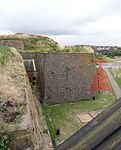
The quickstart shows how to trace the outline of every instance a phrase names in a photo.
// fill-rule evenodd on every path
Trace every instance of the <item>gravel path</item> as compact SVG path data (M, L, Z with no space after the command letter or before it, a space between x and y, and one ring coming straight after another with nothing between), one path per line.
M107 75L111 85L115 93L117 99L119 99L121 96L121 90L114 78L113 76L108 69L104 68L106 69L104 69Z

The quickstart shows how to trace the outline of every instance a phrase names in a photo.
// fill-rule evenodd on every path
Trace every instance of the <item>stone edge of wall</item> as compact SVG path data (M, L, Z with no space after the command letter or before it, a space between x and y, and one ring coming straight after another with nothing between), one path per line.
M49 130L48 133L43 133L45 128L46 129L48 130L46 122L45 121L44 117L41 111L41 114L39 114L38 109L38 104L40 108L41 106L38 100L32 95L32 90L29 83L28 78L26 81L27 88L26 89L26 93L27 99L29 106L28 105L29 109L29 112L31 117L32 131L32 138L33 146L35 150L53 150L53 148L49 132Z

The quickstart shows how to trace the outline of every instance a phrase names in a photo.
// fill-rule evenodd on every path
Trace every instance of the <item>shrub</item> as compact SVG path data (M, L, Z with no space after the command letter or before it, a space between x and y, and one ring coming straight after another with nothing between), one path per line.
M12 150L11 143L12 139L11 135L0 135L0 150Z

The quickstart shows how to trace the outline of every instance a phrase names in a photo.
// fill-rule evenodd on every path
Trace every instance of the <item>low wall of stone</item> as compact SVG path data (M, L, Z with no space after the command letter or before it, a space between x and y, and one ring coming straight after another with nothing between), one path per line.
M18 50L23 50L24 48L23 40L19 40L18 38L18 40L14 39L7 39L9 40L5 39L6 40L3 39L1 40L0 41L0 45L12 47L16 48Z

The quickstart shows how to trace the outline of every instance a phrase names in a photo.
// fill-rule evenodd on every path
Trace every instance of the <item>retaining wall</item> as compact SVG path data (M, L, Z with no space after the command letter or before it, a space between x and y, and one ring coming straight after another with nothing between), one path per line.
M0 40L0 45L6 46L13 47L19 50L23 50L24 48L23 40L19 40L18 38L18 40L14 39L10 39L6 40L7 39L3 40Z
M96 95L96 93L91 91L91 84L94 77L95 71L94 54L92 53L22 53L23 58L26 59L35 59L36 69L37 67L38 73L39 75L38 80L40 87L40 92L44 102L53 104L67 102L71 102L81 100L87 100L92 99L92 97Z

